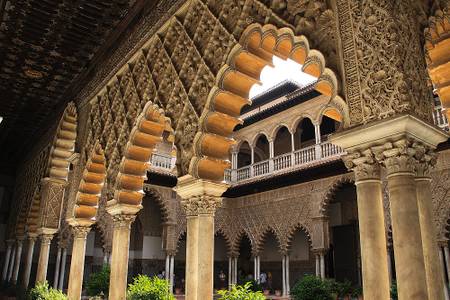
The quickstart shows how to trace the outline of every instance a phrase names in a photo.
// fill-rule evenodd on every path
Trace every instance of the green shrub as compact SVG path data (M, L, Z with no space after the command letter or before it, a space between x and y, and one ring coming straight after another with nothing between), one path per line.
M344 282L340 283L339 284L339 296L345 297L346 296L351 295L353 291L352 284L350 281L346 280Z
M29 291L28 298L30 300L66 300L67 298L65 294L64 294L59 290L54 289L50 287L49 286L47 282L43 282L45 283L37 283L36 286Z
M396 300L398 299L397 286L396 282L394 280L391 286L391 292L390 290L391 298L392 300Z
M175 300L174 296L169 292L169 284L167 280L164 280L157 277L156 276L151 278L145 275L139 275L133 279L133 283L128 285L127 295L127 299L132 300Z
M231 289L232 290L222 290L218 291L218 294L222 297L218 299L220 300L265 300L265 296L260 292L262 291L252 291L252 282L248 282L243 285L233 285Z
M296 300L328 300L332 299L331 292L331 282L324 281L316 276L309 275L303 277L294 287L291 292L291 296Z
M261 284L254 280L249 281L248 282L250 285L250 290L255 292L260 291L264 290L263 289Z
M110 274L110 270L109 266L105 265L100 272L92 273L86 283L86 291L88 296L93 296L108 295L109 290Z

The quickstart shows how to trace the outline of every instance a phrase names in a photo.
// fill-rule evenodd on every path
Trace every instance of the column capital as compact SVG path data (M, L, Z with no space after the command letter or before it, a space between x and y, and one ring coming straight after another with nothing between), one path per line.
M448 249L448 242L450 242L446 239L440 239L442 240L438 240L437 242L439 246L439 247L443 247L443 248L447 247Z
M6 243L8 247L12 247L15 241L14 239L9 239L5 241L7 242Z
M27 240L30 241L34 241L35 243L36 239L37 241L38 235L37 233L28 233L27 236Z
M177 185L176 190L182 199L181 203L185 210L187 216L192 216L205 214L214 215L216 208L220 207L222 200L222 194L226 191L229 186L223 182L218 183L194 178L189 175L180 178Z
M383 145L377 146L372 147L372 151L374 151L376 159L382 164L386 167L387 172L388 176L398 173L414 173L415 171L416 160L415 155L416 154L415 143L412 139L406 138L402 138L393 142L387 142Z
M360 151L354 151L342 157L345 165L349 170L353 170L355 175L356 182L366 180L380 180L380 167L379 163L375 160L375 155L370 148Z
M417 179L430 179L430 173L437 163L437 154L434 150L424 145L418 144L416 146L416 152L415 157L417 162L415 168Z
M136 217L136 215L126 214L119 214L112 216L113 220L113 226L114 228L118 228L125 227L129 229L131 228L131 225L134 221Z
M87 235L91 229L90 227L84 226L74 226L73 225L72 230L74 237L74 239L86 239Z

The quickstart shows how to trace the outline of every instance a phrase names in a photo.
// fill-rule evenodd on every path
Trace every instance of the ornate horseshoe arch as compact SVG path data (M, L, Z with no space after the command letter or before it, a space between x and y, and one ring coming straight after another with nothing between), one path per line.
M214 87L210 91L205 108L200 119L200 129L194 140L194 155L190 164L189 172L193 177L215 181L224 181L224 170L230 167L229 157L231 148L236 142L230 137L236 125L242 122L239 118L241 109L244 105L250 104L249 95L250 90L253 85L260 82L260 75L264 67L272 65L272 57L276 56L286 59L290 59L302 65L302 71L318 78L314 86L317 91L330 97L330 101L336 97L338 88L336 77L332 70L325 67L325 59L319 51L310 48L306 36L295 36L292 30L288 28L278 29L272 25L251 24L244 32L238 44L231 50L224 66L219 70ZM350 120L344 119L344 124L348 124ZM347 112L343 117L349 116Z

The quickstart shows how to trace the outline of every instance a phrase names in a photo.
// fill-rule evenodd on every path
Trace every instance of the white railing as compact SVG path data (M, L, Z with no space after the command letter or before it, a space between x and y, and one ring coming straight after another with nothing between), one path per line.
M175 161L173 157L167 154L155 153L153 153L151 161L151 167L154 168L159 168L169 170L169 171L173 169Z
M324 142L320 144L311 146L288 153L283 154L267 160L255 163L254 164L237 169L229 169L225 171L225 181L231 183L235 183L262 176L286 170L297 168L310 163L318 162L325 159L329 159L333 157L339 158L344 152L341 148L328 142Z
M433 118L435 125L436 125L444 130L449 131L449 124L446 116L442 110L442 107L440 106L435 106L433 113Z

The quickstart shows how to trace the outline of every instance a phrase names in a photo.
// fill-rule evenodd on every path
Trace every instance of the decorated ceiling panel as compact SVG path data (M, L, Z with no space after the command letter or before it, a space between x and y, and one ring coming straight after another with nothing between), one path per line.
M2 1L4 6L0 8L1 21L0 30L0 114L4 119L0 127L0 155L3 160L13 161L16 155L39 130L42 126L47 126L48 120L54 117L70 99L64 98L69 88L86 69L104 44L135 4L135 0L18 0L16 1Z

